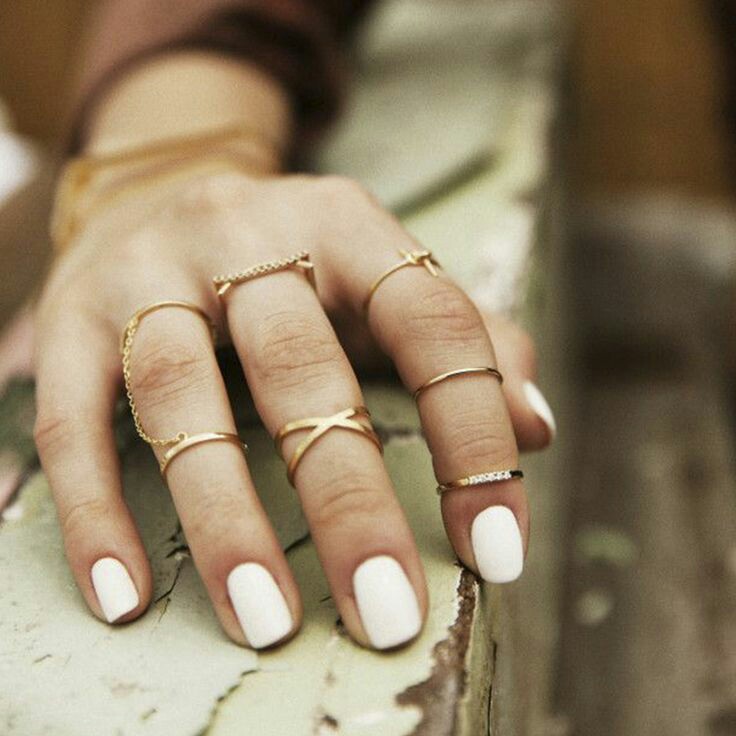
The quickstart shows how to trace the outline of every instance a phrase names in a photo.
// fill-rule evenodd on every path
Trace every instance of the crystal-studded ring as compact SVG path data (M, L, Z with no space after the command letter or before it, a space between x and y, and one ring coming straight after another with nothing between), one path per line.
M239 272L214 276L212 280L217 292L218 297L223 298L232 287L274 273L290 269L298 269L304 272L312 288L316 290L316 283L314 271L314 266L311 261L309 252L301 251L290 256L280 259L261 263Z
M463 488L488 484L492 484L514 479L523 479L524 475L520 469L507 469L509 470L491 471L473 475L438 485L437 492L440 495L448 491Z

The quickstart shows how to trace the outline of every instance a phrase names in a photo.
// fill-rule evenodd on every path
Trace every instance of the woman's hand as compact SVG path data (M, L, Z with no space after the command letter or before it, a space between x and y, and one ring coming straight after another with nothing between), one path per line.
M423 268L403 268L380 284L365 315L363 303L375 278L402 259L397 252L421 247L358 185L345 179L286 176L259 179L225 173L181 183L156 199L155 213L143 202L108 207L80 236L74 248L59 261L48 282L37 315L38 448L57 503L67 554L80 590L97 617L126 622L141 615L151 598L151 572L142 543L123 497L112 428L113 408L121 387L120 335L134 311L159 300L184 300L200 306L233 341L262 421L273 436L283 424L306 417L325 416L363 403L360 387L333 324L352 338L344 344L376 345L390 357L409 391L444 371L497 363L488 328L496 333L504 384L487 375L468 375L431 387L417 401L438 480L448 481L476 473L518 467L518 447L541 448L552 438L551 415L526 383L533 379L534 360L529 339L500 319L486 323L468 297L441 271L436 278ZM294 481L337 607L350 634L360 643L382 649L402 644L417 635L427 611L427 590L417 549L377 447L360 434L337 429L326 434L304 455ZM297 585L258 498L243 454L231 444L214 442L193 447L173 461L166 477L195 561L223 627L231 638L260 649L294 635L302 614ZM144 428L153 436L237 431L206 323L187 309L163 309L142 319L132 347L131 386ZM526 493L520 480L445 492L440 505L449 538L460 560L487 580L506 583L520 575L529 527ZM298 270L282 271L233 287L220 303L211 278L290 255L308 249L315 267L317 292ZM287 460L305 434L288 436L282 449Z

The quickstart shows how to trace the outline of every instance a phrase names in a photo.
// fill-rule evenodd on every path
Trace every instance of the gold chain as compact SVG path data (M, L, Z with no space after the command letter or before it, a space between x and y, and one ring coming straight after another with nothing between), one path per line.
M133 395L131 385L131 352L134 338L143 317L157 310L168 307L185 308L201 316L208 323L214 342L216 335L214 323L204 311L196 305L181 301L162 301L151 304L137 311L128 322L125 327L121 344L122 362L122 368L126 395L137 433L148 445L164 447L175 445L188 439L188 435L185 431L169 438L155 438L149 435L144 428Z

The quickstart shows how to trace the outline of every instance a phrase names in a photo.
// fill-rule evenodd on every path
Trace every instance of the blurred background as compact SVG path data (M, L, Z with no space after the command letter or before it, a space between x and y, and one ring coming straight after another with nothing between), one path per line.
M565 473L570 486L564 533L558 548L562 569L552 712L537 734L726 736L736 734L736 511L734 500L734 377L736 369L736 113L736 2L725 0L571 0L562 6L564 59L558 81L562 106L557 137L557 165L564 183L565 277L559 286L568 299L573 407L566 415L570 456ZM82 0L7 0L0 7L0 324L6 321L43 270L52 158L63 130L64 113L78 58L82 21L91 4ZM23 248L4 247L22 237Z

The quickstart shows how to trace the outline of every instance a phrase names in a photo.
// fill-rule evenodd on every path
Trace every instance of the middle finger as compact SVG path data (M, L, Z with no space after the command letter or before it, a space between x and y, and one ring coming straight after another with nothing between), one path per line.
M417 549L377 448L367 437L341 426L325 432L304 454L293 476L336 605L350 634L359 641L382 650L402 644L417 636L427 607L426 587ZM259 413L273 436L286 424L307 417L326 417L364 403L357 380L314 291L298 269L283 270L233 286L225 296L229 326ZM282 449L285 460L291 458L310 430L306 429L285 437Z

